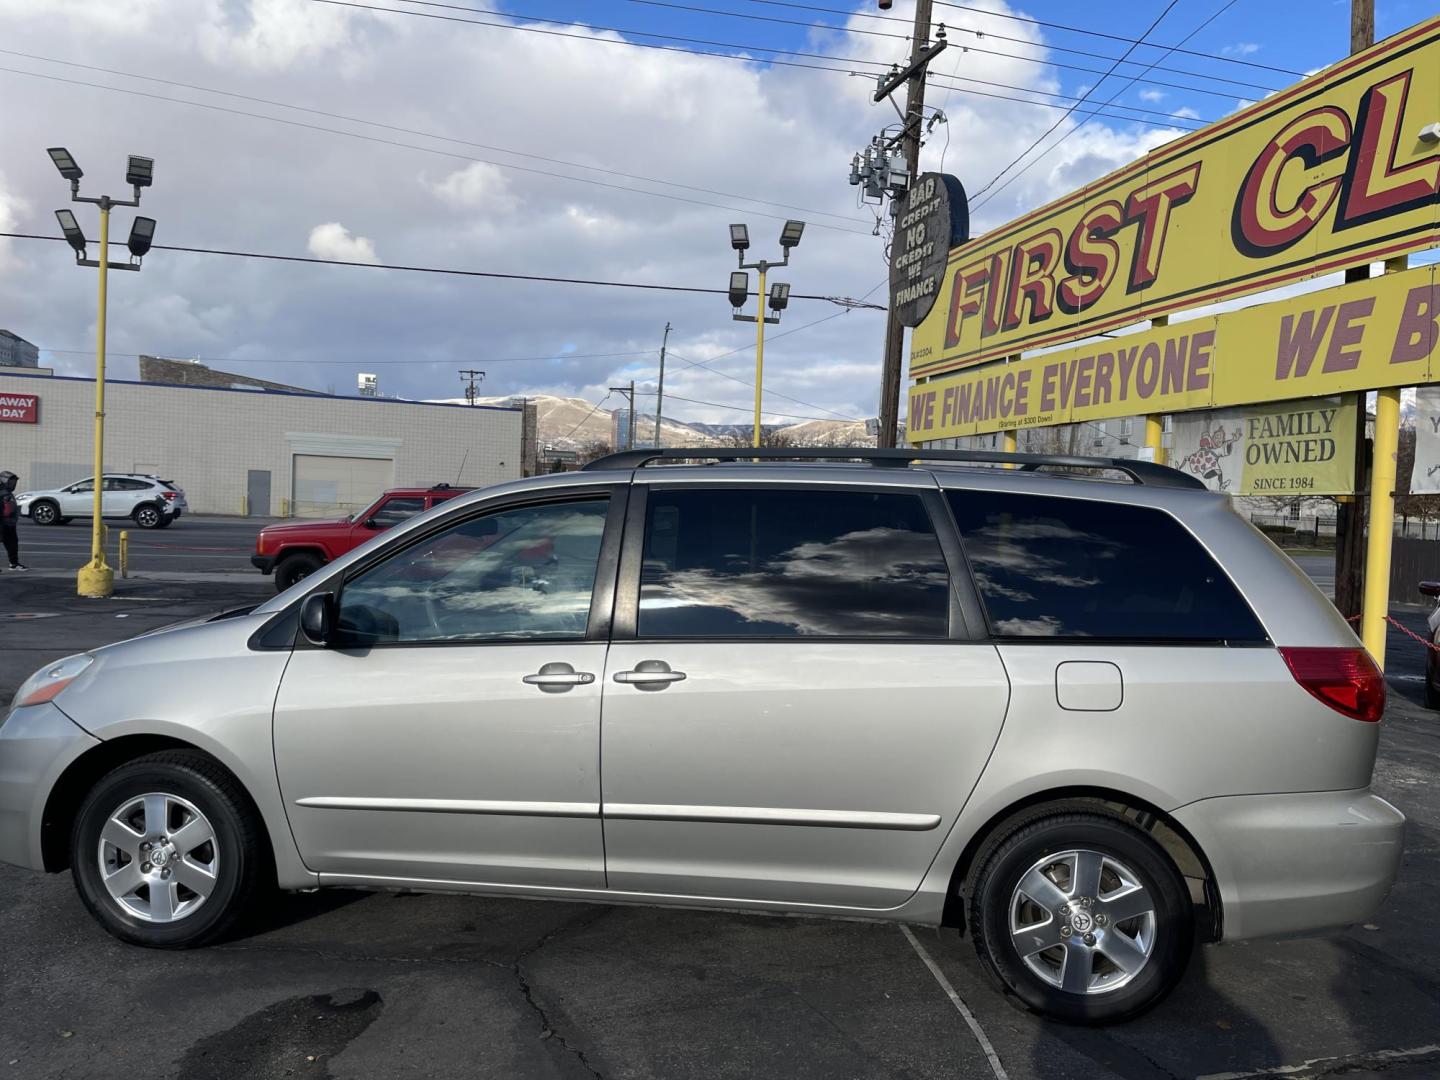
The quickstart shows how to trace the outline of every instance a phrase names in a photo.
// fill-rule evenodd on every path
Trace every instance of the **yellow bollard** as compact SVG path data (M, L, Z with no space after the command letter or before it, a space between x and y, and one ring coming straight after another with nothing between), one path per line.
M240 500L240 516L244 517L248 516L248 495L243 495L242 493Z
M122 578L128 578L128 554L129 530L122 530L119 534L118 553L118 559L120 572Z

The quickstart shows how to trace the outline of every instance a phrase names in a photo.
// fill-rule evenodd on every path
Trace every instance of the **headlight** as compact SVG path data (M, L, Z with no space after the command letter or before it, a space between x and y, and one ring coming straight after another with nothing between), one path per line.
M93 663L93 655L79 654L61 660L43 667L23 683L17 692L12 703L12 709L44 703L52 700Z

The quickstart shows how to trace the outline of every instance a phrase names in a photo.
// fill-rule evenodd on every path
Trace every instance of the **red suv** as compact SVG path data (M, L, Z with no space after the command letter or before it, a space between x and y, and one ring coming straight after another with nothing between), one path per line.
M267 526L259 532L251 562L264 574L275 573L277 590L283 590L383 531L442 502L474 489L440 484L429 488L398 488L387 490L369 507L349 517L337 520L308 520Z

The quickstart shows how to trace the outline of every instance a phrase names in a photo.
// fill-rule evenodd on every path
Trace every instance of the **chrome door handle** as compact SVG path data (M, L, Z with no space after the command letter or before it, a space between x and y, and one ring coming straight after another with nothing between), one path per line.
M543 665L538 673L523 676L522 681L527 684L538 686L542 692L555 693L565 692L575 685L587 685L596 681L593 673L575 671L572 665L564 662L551 662Z
M669 684L687 679L686 673L672 670L666 662L657 660L646 660L638 663L633 670L622 671L614 673L614 680L619 683L635 685L637 689L651 691L665 689Z

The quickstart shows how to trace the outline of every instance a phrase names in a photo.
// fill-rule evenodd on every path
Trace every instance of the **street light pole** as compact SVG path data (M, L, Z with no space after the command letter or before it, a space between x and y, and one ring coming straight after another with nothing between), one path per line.
M78 192L83 172L67 149L55 147L47 151L62 178L70 182L72 202L96 204L100 212L100 251L98 261L86 259L87 240L72 210L55 211L65 239L75 253L76 265L98 269L97 351L93 461L93 504L90 561L77 572L77 591L80 596L102 598L112 594L114 571L105 561L103 527L105 384L108 308L109 236L110 212L114 206L139 206L142 189L153 183L154 159L133 155L128 158L126 182L133 189L133 199L123 200L109 196L83 197ZM153 242L155 220L139 216L134 219L127 244L132 261L113 265L116 270L138 271Z
M731 246L738 254L739 271L732 273L728 293L732 307L738 309L731 317L737 321L752 321L757 324L755 394L752 446L758 448L762 442L761 429L764 363L764 328L767 323L778 323L782 312L788 304L790 285L776 282L767 294L766 285L768 272L772 267L788 266L791 250L799 244L805 225L804 221L788 220L782 230L779 242L785 255L781 262L762 261L744 263L745 251L749 248L748 226L734 223L730 227ZM738 313L748 295L748 269L758 269L757 315L751 316ZM767 301L774 316L765 316Z
M761 446L762 398L764 355L764 333L767 319L756 317L756 365L753 431L752 446L757 448ZM758 265L758 304L762 315L766 297L766 285L768 264L762 261Z
M93 506L90 562L79 570L77 577L77 591L80 596L105 597L112 594L114 573L105 560L102 519L106 352L108 308L107 292L109 256L108 245L110 206L108 197L100 200L100 252L98 266L98 297L93 476Z

